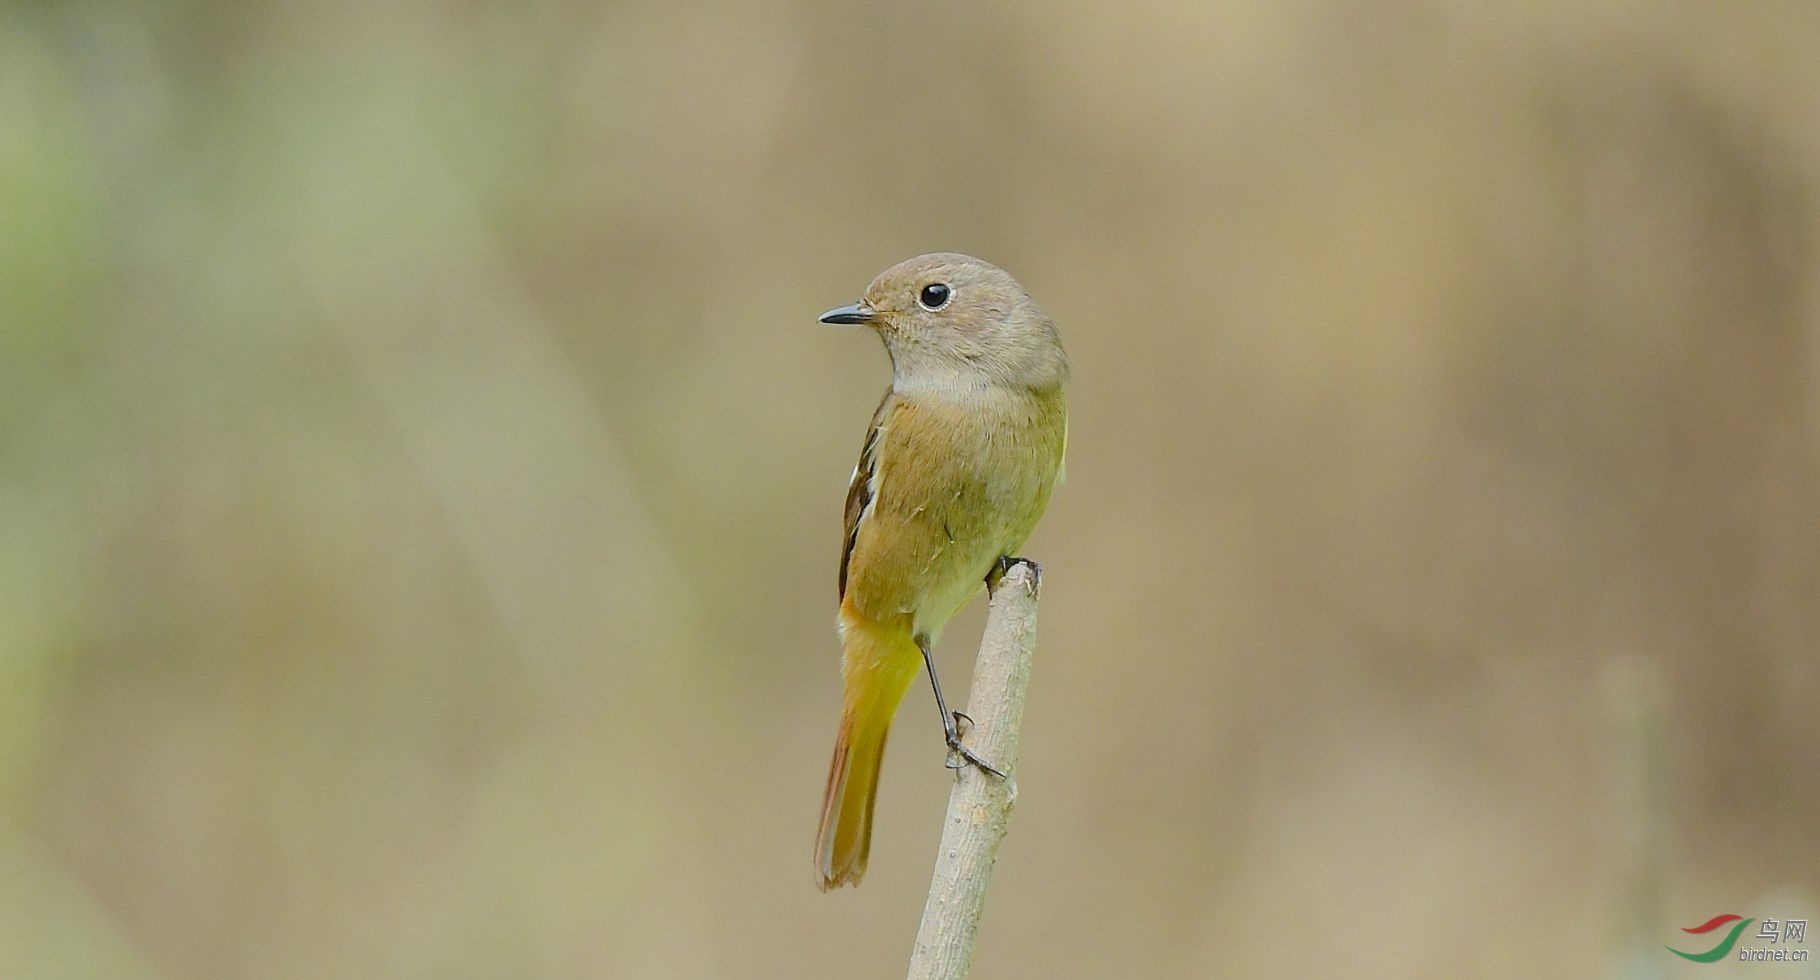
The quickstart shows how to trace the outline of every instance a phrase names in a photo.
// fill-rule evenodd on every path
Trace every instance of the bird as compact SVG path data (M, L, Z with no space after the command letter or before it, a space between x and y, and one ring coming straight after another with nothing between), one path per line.
M867 867L880 768L891 721L918 672L928 670L953 767L970 765L1003 776L964 744L961 727L965 714L948 712L931 651L948 621L1011 562L1037 524L1063 474L1068 422L1064 389L1071 369L1054 322L1011 275L986 261L959 253L937 252L906 259L874 277L860 301L822 313L821 323L869 326L880 337L892 363L892 380L870 421L846 496L839 577L842 707L815 848L816 881L823 891L860 881Z

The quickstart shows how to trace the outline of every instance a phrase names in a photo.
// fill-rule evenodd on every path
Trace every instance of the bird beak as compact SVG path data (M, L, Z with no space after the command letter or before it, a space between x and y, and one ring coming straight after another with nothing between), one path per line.
M861 302L835 308L823 313L819 318L820 322L828 324L865 324L873 322L877 314L873 308Z

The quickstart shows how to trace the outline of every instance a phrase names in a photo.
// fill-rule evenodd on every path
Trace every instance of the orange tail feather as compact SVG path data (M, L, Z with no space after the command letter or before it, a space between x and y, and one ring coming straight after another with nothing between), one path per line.
M843 711L825 794L816 846L817 882L824 891L845 884L857 884L866 870L879 774L891 720L921 665L921 653L906 632L850 622L843 632L845 646Z

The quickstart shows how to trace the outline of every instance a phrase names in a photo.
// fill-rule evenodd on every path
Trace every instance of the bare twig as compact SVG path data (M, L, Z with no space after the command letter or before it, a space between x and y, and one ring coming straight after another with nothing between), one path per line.
M1022 559L1011 566L993 590L984 637L977 657L968 703L974 724L965 736L968 746L1008 775L1003 781L970 765L958 770L928 897L909 967L909 980L959 980L969 969L988 884L1016 795L1015 777L1019 735L1035 644L1040 569Z

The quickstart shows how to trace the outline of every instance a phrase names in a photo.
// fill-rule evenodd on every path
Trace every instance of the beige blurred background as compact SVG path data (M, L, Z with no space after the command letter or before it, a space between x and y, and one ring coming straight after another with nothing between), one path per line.
M967 250L1009 267L1059 320L1076 365L1069 481L1027 551L1048 569L1017 816L996 877L975 973L998 978L1820 976L1812 965L1682 964L1662 948L1718 912L1786 918L1817 911L1820 781L1820 6L1813 4L1171 2L621 3L92 2L7 5L0 27L0 978L776 978L901 976L948 794L933 709L919 687L898 718L869 878L857 892L817 893L809 857L836 710L835 567L844 485L888 366L874 337L813 322L893 261L929 249ZM982 616L972 608L939 653L961 692Z

